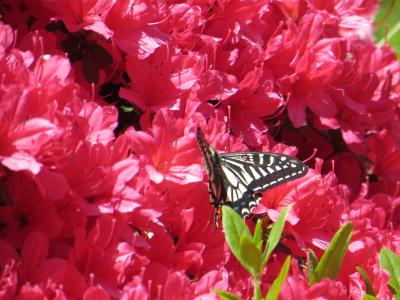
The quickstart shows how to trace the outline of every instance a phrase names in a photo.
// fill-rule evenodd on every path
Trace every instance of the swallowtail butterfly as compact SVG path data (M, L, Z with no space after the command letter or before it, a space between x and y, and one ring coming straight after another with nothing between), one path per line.
M211 204L215 207L214 214L214 224L216 224L219 214L220 207L223 205L229 205L244 218L249 216L253 208L255 208L262 197L262 192L276 186L303 176L307 173L308 167L301 161L290 156L280 154L264 152L241 152L219 153L208 144L200 128L197 128L197 138L204 161L209 183L209 191L211 198Z

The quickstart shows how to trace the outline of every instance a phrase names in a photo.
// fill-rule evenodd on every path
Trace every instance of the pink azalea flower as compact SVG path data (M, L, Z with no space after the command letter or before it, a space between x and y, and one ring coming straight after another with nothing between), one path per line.
M219 289L220 290L227 290L229 286L228 281L228 272L225 270L219 270L221 271L214 270L216 271L211 271L207 273L203 276L196 282L191 284L194 286L194 290L195 298L193 299L200 300L217 300L218 296L211 291Z
M39 299L48 298L50 297L56 299L64 300L68 299L67 295L64 292L61 287L60 287L56 284L52 282L48 282L47 284L42 286L40 285L32 285L29 283L27 283L21 287L18 295L15 299L21 300L24 299Z
M304 275L297 270L293 275L289 275L284 284L281 290L281 294L280 295L286 299L294 300L307 299L306 297L307 289L308 283L307 285L307 280ZM296 267L293 268L296 270Z
M112 39L116 46L130 55L136 58L143 59L147 57L155 51L159 47L166 44L168 40L168 36L160 30L156 23L163 22L164 9L151 1L139 1L123 0L114 2L112 6L107 12L104 17L104 22L112 32Z
M185 134L183 122L177 123L176 119L172 114L164 109L155 115L152 125L145 131L137 131L131 130L129 134L132 141L132 149L137 156L146 164L145 169L150 179L155 183L159 184L165 180L175 182L179 184L186 184L192 182L200 181L204 175L200 165L200 158L195 156L198 147L194 132Z
M162 108L168 107L173 110L177 110L180 106L180 99L183 93L189 90L196 82L200 73L203 69L203 60L199 57L192 55L173 54L167 47L161 47L147 59L139 60L131 56L127 63L127 70L132 82L130 89L121 89L120 96L133 103L143 110L155 112ZM141 70L139 74L136 70Z
M125 285L122 294L120 298L122 300L129 300L133 299L138 300L145 300L149 298L149 293L148 295L147 289L142 282L141 278L139 276L135 276L132 280L132 281Z
M400 179L400 154L398 153L399 141L395 134L386 130L380 132L370 136L367 141L370 150L367 157L372 161L372 173L379 178L377 183L372 183L376 190L386 191L384 192L390 191L391 186L394 189L397 183Z
M320 35L322 30L322 22L325 20L321 14L313 14L311 13L304 16L298 26L291 23L288 24L288 29L270 39L266 49L267 53L265 68L273 72L274 76L277 78L283 94L288 96L288 112L291 120L295 127L299 127L305 124L305 108L307 107L320 117L325 118L329 118L335 115L336 109L334 102L326 91L325 85L327 85L340 74L341 67L339 50L340 40L330 39L322 40ZM306 43L314 46L305 48Z
M2 59L4 80L8 81L8 85L3 85L1 98L2 108L0 119L2 126L0 130L0 135L3 142L0 148L0 159L3 165L14 171L28 170L37 175L43 167L38 155L50 143L61 138L64 133L64 128L59 124L55 112L64 108L66 97L76 87L68 78L70 66L65 57L55 56L41 56L33 66L30 56L15 51L7 55L8 60Z
M70 32L76 32L82 29L88 30L92 30L102 35L106 38L110 38L111 34L108 28L104 24L101 19L101 14L107 11L112 4L112 0L89 0L85 1L75 0L70 1L58 0L41 0L42 4L59 15L55 16L62 20Z
M186 185L179 189L176 184L168 185L169 190L167 202L170 206L163 212L162 222L171 230L171 234L175 237L175 254L170 259L176 266L185 270L194 276L213 270L217 266L222 266L226 263L230 256L223 239L222 233L214 230L213 226L210 222L213 213L212 208L208 203L209 196L204 185L204 189L200 189L198 184ZM179 214L180 218L173 217ZM185 195L192 195L190 198Z
M391 95L390 88L392 84L393 77L387 73L394 67L389 65L386 57L391 56L391 52L384 48L379 50L374 47L372 43L361 43L348 41L348 47L351 54L346 59L344 62L343 76L335 80L334 87L330 92L333 96L339 108L340 113L336 117L338 124L341 128L343 138L352 151L362 155L366 155L366 142L365 138L368 132L376 130L377 126L381 126L393 117L394 110L392 101L390 99ZM371 65L368 62L372 60L376 62ZM383 76L380 83L379 76Z
M138 171L138 161L131 158L122 159L123 155L119 151L123 150L118 147L119 142L110 147L106 147L100 144L91 145L88 143L81 143L70 156L70 163L60 168L67 179L71 190L71 197L77 200L88 215L97 215L102 212L113 212L114 210L123 212L130 211L139 205L137 201L141 198L137 192L127 187L127 183L135 176ZM79 174L75 171L80 168Z
M49 248L49 241L44 233L32 232L25 241L21 253L21 263L18 274L19 280L22 286L19 292L19 298L24 299L31 297L43 297L51 295L56 295L55 299L65 299L67 295L70 297L79 297L86 288L82 275L73 267L67 264L67 262L61 259L53 258L47 259ZM29 283L31 282L37 283L33 286Z
M70 260L76 267L79 271L79 274L89 275L93 276L95 282L99 284L102 288L106 290L108 294L114 297L118 295L117 280L118 276L117 269L114 268L114 262L118 255L117 248L125 228L127 221L125 217L121 216L119 218L108 215L103 215L97 219L93 227L87 231L83 228L75 228L75 240L73 252L71 253Z
M193 298L192 292L190 288L190 282L183 272L175 272L168 275L165 282L161 298L166 299L188 299Z
M266 87L259 86L262 79L262 70L259 69L254 71L247 73L242 81L238 85L238 91L224 102L224 105L228 107L230 114L232 130L238 135L243 135L245 143L251 146L256 146L260 143L258 136L262 132L268 130L263 123L261 117L272 115L276 112L278 108L283 102L280 96L272 90L272 86Z
M392 213L399 202L397 199L385 199L384 194L376 194L370 199L365 199L362 195L351 204L349 214L344 216L344 219L351 220L354 225L352 240L345 258L347 263L342 267L341 278L344 283L355 271L355 267L359 266L370 272L375 268L374 275L372 275L382 279L382 274L379 270L379 251L385 244L392 240L397 239L397 234L390 233L393 225L391 221L392 217ZM391 247L389 243L388 247Z
M374 292L378 299L389 300L394 298L388 286L389 275L387 271L380 268L379 265L373 265L366 269L367 274L371 281ZM350 289L349 291L352 299L358 299L363 296L366 292L366 288L364 282L364 281L361 277L360 273L357 272L349 276L350 281L349 285Z
M12 299L15 295L18 288L18 279L17 272L16 268L17 268L16 262L18 261L18 255L15 250L15 248L6 241L2 239L0 241L0 267L2 271L0 279L0 284L2 288L0 290L0 298L5 299Z
M326 12L330 14L329 18L331 23L330 25L336 29L340 35L352 37L356 36L362 39L372 39L372 29L370 25L374 14L378 7L378 2L374 0L369 0L358 2L336 1L328 2L317 0L313 0L309 3L316 9Z
M366 270L378 299L391 299L393 295L388 286L389 274L380 268L379 252L384 246L400 254L399 221L399 103L400 64L389 46L377 47L372 40L372 18L377 6L377 0L350 1L290 0L268 1L246 0L173 2L169 1L51 0L3 0L0 30L0 270L0 299L217 299L213 289L229 290L245 300L252 296L252 278L229 251L223 232L212 227L213 206L209 204L208 184L195 134L196 128L201 127L209 143L219 151L272 151L300 157L313 167L306 176L265 192L254 214L264 213L274 222L284 207L293 203L279 246L273 253L262 278L262 289L265 294L278 273L287 254L281 249L290 249L293 262L280 295L282 299L358 299L366 293L365 283L355 267L360 266ZM309 285L306 269L297 263L311 247L319 258L337 230L346 221L353 222L353 234L338 278ZM114 62L103 62L100 56L95 58L101 67L96 85L84 81L92 69L82 67L82 56L93 58L87 46L105 48Z
M362 170L360 166L359 162L356 157L352 153L348 152L342 152L335 154L327 163L326 161L326 166L333 166L336 177L337 176L339 183L344 184L348 187L352 195L357 195L361 187L362 179L363 181L362 174Z
M109 294L102 288L99 286L94 286L90 287L84 292L82 300L95 300L97 299L102 300L110 300L111 298Z
M307 291L305 299L319 299L321 298L329 300L340 299L347 299L347 289L345 285L338 281L334 281L326 278L321 281L321 282L313 284Z
M170 11L170 17L164 20L166 22L161 22L160 26L164 32L169 32L171 36L172 40L179 44L180 48L188 50L192 48L194 43L196 42L195 38L199 36L198 28L205 23L202 14L202 8L198 5L194 5L183 3L172 3L169 7ZM200 5L203 3L199 3Z
M22 37L28 35L34 31L43 31L43 28L46 26L53 15L52 11L48 10L42 5L41 0L33 0L26 3L22 0L5 0L1 3L7 7L7 13L3 14L2 22L11 26L17 32L19 37ZM31 22L33 16L35 16L36 22Z
M287 230L295 237L297 243L292 243L289 239L282 243L288 242L289 249L294 246L304 250L312 245L318 249L325 250L329 242L342 223L341 216L345 210L346 204L346 199L342 196L340 187L336 186L336 182L332 182L327 175L324 179L316 175L315 171L309 170L308 175L295 181L289 182L283 185L276 187L265 193L261 203L263 205L253 212L260 213L265 209L272 220L276 220L278 214L277 209L285 207L291 203L295 203L292 209L289 213L288 219L289 227ZM293 251L298 252L294 247Z
M281 290L280 297L287 299L295 300L306 299L327 299L331 300L338 299L349 299L347 289L345 285L339 281L334 281L326 278L317 283L310 286L307 281L308 280L304 275L299 269L299 267L292 264L292 268L294 269L293 274L289 275L286 281Z
M2 236L8 240L14 247L21 247L24 241L29 234L35 231L40 231L45 233L48 238L57 238L61 232L63 222L58 214L57 209L54 203L43 197L32 179L29 175L20 172L11 174L5 183L10 199L10 204L0 207L0 214L3 226L0 231Z

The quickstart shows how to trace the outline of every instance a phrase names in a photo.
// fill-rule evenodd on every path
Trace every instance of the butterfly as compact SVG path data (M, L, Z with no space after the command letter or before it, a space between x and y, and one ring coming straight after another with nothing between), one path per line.
M220 209L222 205L227 205L231 207L240 215L244 218L248 217L253 209L257 207L258 203L262 197L262 192L276 186L303 176L307 173L308 167L301 161L293 157L281 154L266 152L240 152L220 153L208 144L201 129L197 127L197 138L203 158L206 172L208 177L210 201L214 208L214 225L217 225Z

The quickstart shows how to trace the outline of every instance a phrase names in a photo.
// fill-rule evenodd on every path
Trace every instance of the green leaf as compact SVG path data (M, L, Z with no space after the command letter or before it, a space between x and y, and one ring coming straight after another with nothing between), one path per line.
M312 249L308 249L308 273L309 283L315 282L314 281L314 272L318 263L318 261L317 257L315 253Z
M374 296L366 294L364 294L362 300L380 300Z
M380 252L380 266L388 271L390 275L389 286L393 289L395 296L396 299L400 299L400 258L395 253L390 250L386 248L383 248Z
M222 206L222 219L223 229L225 234L225 238L232 252L239 261L240 263L243 260L241 256L240 241L242 236L246 236L247 238L252 239L250 232L247 226L244 221L233 209L228 206Z
M222 290L214 290L213 292L219 296L222 300L241 300L241 298L232 293Z
M400 24L399 20L400 10L400 1L396 0L391 0L387 1L380 1L380 8L375 17L375 25L374 23L376 29L374 33L378 48L386 44L391 45L394 50L397 53L397 57L400 58Z
M343 258L347 250L352 234L352 229L353 227L351 222L347 222L341 229L340 228L333 238L328 247L322 256L316 267L310 282L312 284L320 281L324 278L329 278L335 280L339 273L342 265Z
M257 277L262 269L261 266L261 252L253 241L253 240L248 238L247 236L243 235L240 240L240 248L241 256L240 254L241 259L240 261L242 265L248 272L252 274L253 277Z
M268 300L274 300L278 299L279 294L282 287L287 277L289 269L290 269L291 256L288 256L285 260L285 261L281 268L280 272L277 277L272 284L270 289L269 290L265 299Z
M288 212L292 205L290 205L284 209L280 214L277 220L273 225L269 234L265 251L264 250L262 264L264 267L268 261L271 254L279 242L285 223Z
M132 112L134 110L132 106L121 106L122 111L125 113Z
M372 284L370 279L368 275L364 269L358 266L356 266L356 270L359 272L363 279L366 285L366 294L373 296L376 296L375 292L374 292Z
M257 246L259 250L261 250L262 242L263 244L262 235L262 219L258 219L254 230L253 240L256 245Z

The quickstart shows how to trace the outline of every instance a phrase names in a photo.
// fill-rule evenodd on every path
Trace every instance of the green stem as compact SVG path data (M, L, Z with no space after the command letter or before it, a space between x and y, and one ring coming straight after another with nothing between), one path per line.
M253 281L254 293L253 300L262 300L261 282L260 277L261 276L255 276L254 278L253 276Z

